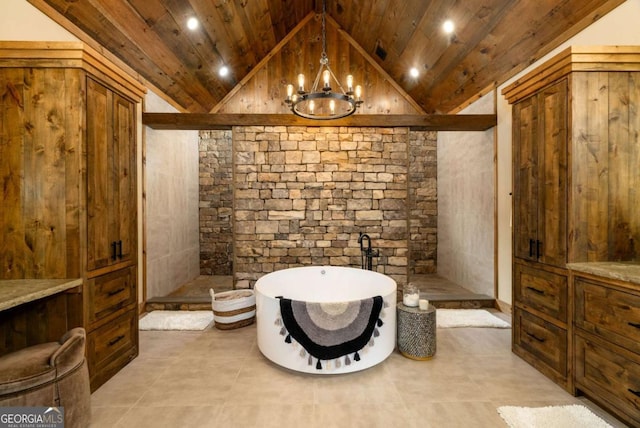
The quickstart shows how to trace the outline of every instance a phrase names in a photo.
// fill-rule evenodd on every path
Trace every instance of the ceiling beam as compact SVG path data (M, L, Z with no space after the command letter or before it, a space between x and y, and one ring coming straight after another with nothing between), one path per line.
M483 131L496 126L496 114L466 115L361 115L357 114L340 119L328 120L316 120L303 118L292 114L216 114L194 113L143 113L142 123L154 129L163 130L228 130L235 126L317 126L378 127L408 127L412 130L421 131Z

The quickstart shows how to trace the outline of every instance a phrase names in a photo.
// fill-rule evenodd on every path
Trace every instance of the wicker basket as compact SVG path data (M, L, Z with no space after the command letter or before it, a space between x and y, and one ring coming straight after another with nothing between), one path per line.
M210 289L210 293L212 298L212 308L214 316L214 324L217 329L224 330L237 329L254 323L256 310L254 290L235 290L217 293Z

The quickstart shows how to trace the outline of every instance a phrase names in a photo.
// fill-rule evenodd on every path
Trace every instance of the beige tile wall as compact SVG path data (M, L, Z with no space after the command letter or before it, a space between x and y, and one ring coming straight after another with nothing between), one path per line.
M494 296L494 179L495 175L494 146L494 128L486 131L468 132L438 132L438 238L437 273L446 278L474 292ZM493 113L493 93L477 102L462 113Z
M154 130L147 127L145 131L146 156L145 177L146 203L146 240L147 298L166 295L180 286L199 275L199 230L198 207L199 203L198 180L198 131L172 131ZM145 100L145 110L151 112L171 112L175 110L150 91Z

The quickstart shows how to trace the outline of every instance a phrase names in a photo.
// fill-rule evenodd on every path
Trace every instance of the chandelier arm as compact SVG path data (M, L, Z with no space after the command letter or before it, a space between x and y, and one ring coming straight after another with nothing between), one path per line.
M320 79L322 72L323 66L322 63L317 74L314 81L313 85L311 89L311 92L317 92L317 90Z
M327 63L326 67L328 71L329 70L331 76L334 80L338 86L342 93L346 95L346 91L345 91L337 78Z

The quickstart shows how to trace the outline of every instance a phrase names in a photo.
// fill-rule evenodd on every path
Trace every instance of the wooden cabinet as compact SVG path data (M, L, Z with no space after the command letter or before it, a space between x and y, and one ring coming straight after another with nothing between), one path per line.
M638 136L640 121L636 109L640 99L637 83L640 79L640 48L636 46L615 46L611 47L570 47L504 89L503 94L513 106L513 215L513 304L514 310L513 351L572 393L584 393L636 427L640 422L640 287L620 281L571 274L567 267L588 264L627 261L640 262L637 246L640 239L640 201L637 191L640 186L640 143Z
M514 181L514 257L562 267L566 264L567 182L567 80L563 79L558 82L544 88L530 97L516 103L513 107Z
M567 193L568 173L567 169L568 149L568 113L569 103L567 78L562 78L535 91L516 101L513 107L513 174L514 180L513 203L513 253L514 257L513 274L514 317L513 340L513 351L568 390L572 388L570 373L569 349L570 327L568 323L567 272L565 268L567 260Z
M573 279L575 294L575 385L577 389L609 408L613 408L617 415L633 426L640 425L640 286L620 281L577 274Z
M0 235L7 251L0 252L0 279L43 278L83 278L82 292L68 297L65 308L70 327L83 326L88 332L87 355L93 391L138 353L137 316L137 159L136 109L144 94L144 87L93 50L80 43L0 42L0 122L3 130L0 134L0 174L4 183Z

